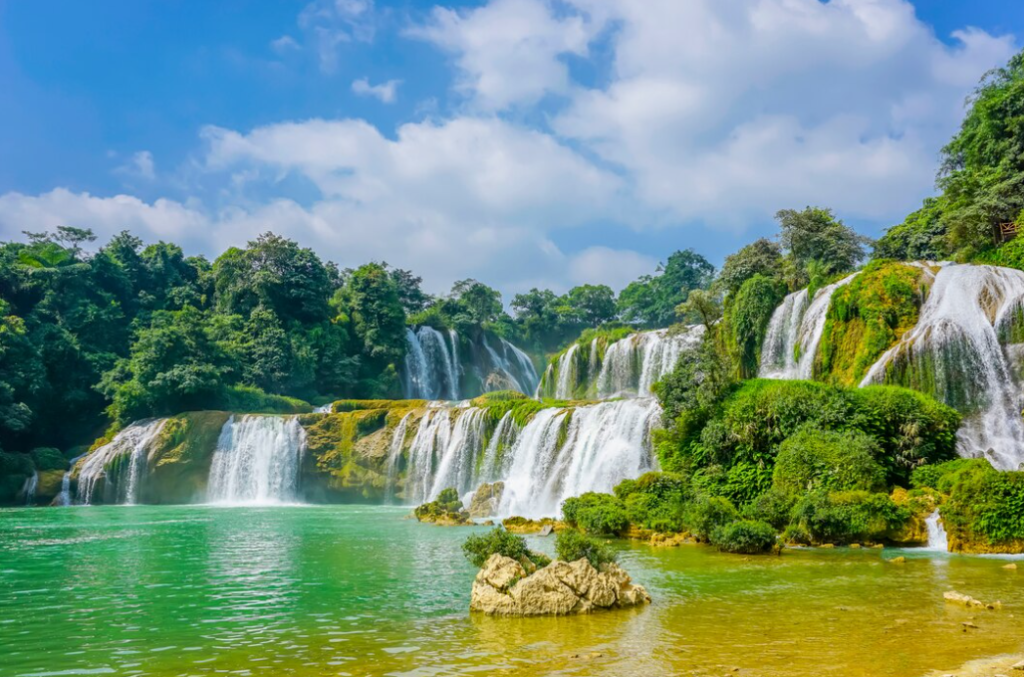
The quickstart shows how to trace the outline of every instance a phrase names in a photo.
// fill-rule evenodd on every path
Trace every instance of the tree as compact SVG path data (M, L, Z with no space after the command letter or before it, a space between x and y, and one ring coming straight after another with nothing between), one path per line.
M833 275L854 270L865 254L864 247L869 241L838 220L829 209L807 207L803 211L781 210L775 214L781 229L781 244L792 265L792 283L799 287L807 283L807 268L812 261L817 262L825 275Z
M361 352L380 367L396 363L404 357L406 349L406 317L397 285L383 264L371 263L362 266L351 273L340 304L341 308L349 313L356 337L361 345Z
M484 284L472 279L468 279L455 282L449 295L441 302L441 311L452 327L460 331L467 331L498 321L504 314L500 293Z
M586 328L597 327L616 318L617 312L615 295L611 288L605 285L587 285L576 286L569 291L566 301L572 314L579 324Z
M432 298L421 289L422 278L413 274L411 271L396 268L390 270L390 274L396 286L400 301L407 314L414 314L426 309ZM384 267L388 267L385 262Z
M694 289L708 289L714 277L715 267L703 257L690 249L674 252L663 265L659 266L657 276L645 276L627 286L620 294L618 303L619 311L623 320L630 323L654 327L668 326L676 320L676 308L685 301L690 291Z
M761 238L745 246L735 253L726 257L716 283L726 294L735 294L744 283L755 275L759 274L770 278L779 276L782 269L782 252L779 244L766 238Z

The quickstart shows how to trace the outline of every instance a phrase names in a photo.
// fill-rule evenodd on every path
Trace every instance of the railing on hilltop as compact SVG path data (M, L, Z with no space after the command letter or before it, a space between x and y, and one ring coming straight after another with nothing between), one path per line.
M999 242L1006 242L1014 238L1018 232L1018 224L1014 221L1009 223L1005 223L999 224Z

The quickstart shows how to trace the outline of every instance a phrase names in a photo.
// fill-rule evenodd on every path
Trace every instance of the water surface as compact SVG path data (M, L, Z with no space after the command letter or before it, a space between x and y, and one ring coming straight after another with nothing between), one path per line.
M458 550L469 529L432 527L408 520L404 509L345 506L243 508L112 506L0 511L0 677L67 675L576 675L919 675L931 670L953 670L965 661L1024 649L1024 573L1003 570L1004 560L907 551L789 551L782 557L742 558L699 547L655 549L640 545L622 545L621 562L651 593L656 603L645 609L563 619L494 619L467 614L473 570ZM941 594L949 588L1004 605L1001 611L970 611L945 605ZM552 539L530 539L533 547L552 552ZM885 561L898 554L908 555L905 565ZM965 620L979 626L965 632Z

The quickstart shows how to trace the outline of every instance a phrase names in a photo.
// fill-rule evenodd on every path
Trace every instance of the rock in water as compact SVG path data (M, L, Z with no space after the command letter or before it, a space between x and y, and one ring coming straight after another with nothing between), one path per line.
M997 601L992 603L987 604L970 596L954 591L949 591L944 594L944 598L947 603L962 605L968 608L982 608L990 610L1001 609L1001 602Z
M492 615L517 616L574 615L609 609L630 607L650 603L651 598L642 586L632 584L630 576L616 564L604 564L597 570L584 558L571 563L555 561L529 575L521 563L500 554L494 554L487 561L474 580L471 597L470 610Z
M504 482L497 481L492 484L482 483L474 494L469 509L469 516L474 519L490 517L494 515L500 502L504 489Z

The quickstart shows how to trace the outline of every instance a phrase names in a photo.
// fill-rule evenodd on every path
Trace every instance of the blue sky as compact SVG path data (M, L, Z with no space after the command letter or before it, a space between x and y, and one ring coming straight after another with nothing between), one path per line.
M867 234L876 236L931 193L938 151L960 123L963 100L985 70L1002 63L1022 45L1024 10L1013 0L917 0L734 0L501 0L439 4L401 0L189 1L35 0L0 5L0 237L67 224L93 228L102 238L128 228L148 241L171 240L211 257L268 229L288 235L346 267L374 259L414 269L436 293L462 277L475 276L509 294L539 285L561 290L586 281L621 287L678 248L693 247L716 263L747 241L774 232L772 214L779 208L826 205Z

